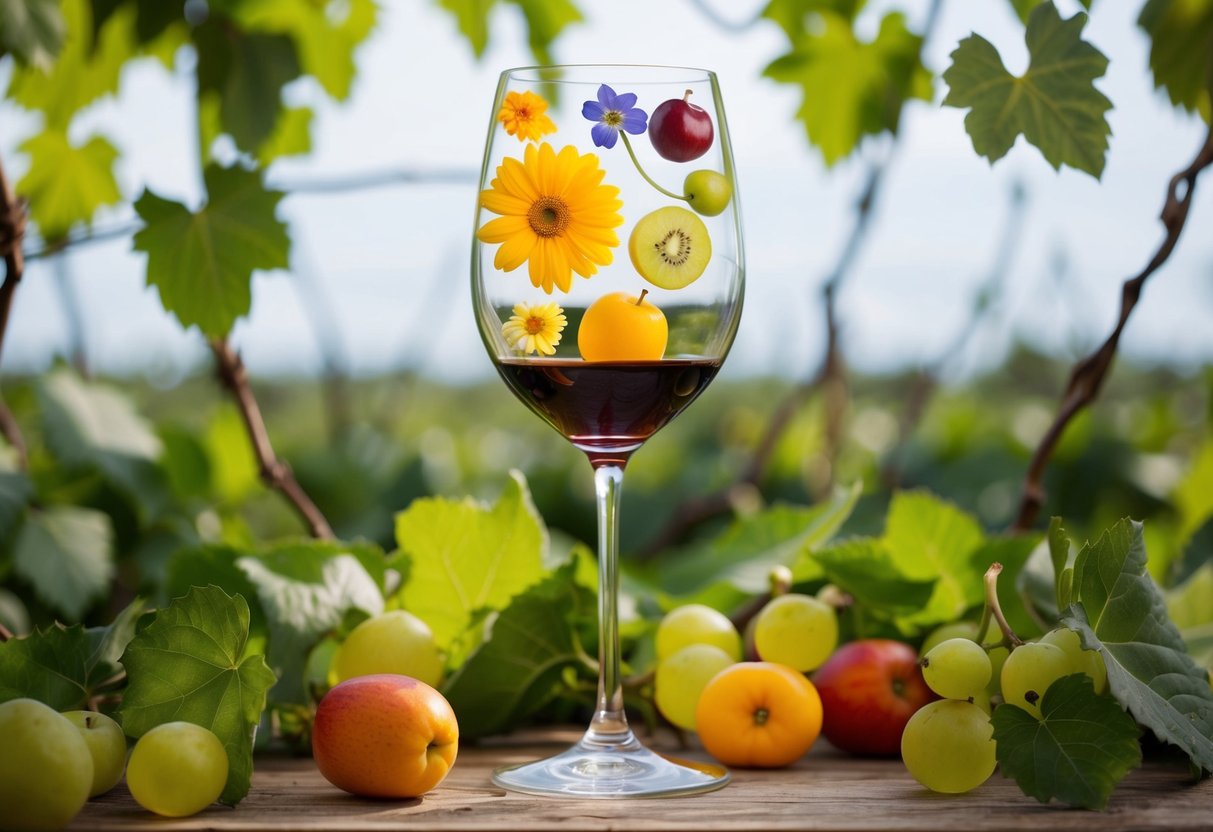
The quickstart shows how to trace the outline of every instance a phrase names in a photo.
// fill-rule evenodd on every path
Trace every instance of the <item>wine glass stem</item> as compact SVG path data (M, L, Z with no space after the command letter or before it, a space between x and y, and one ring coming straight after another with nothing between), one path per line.
M623 467L612 462L595 465L595 479L598 514L599 552L599 680L597 709L586 739L607 745L622 745L633 741L624 710L620 666L620 654L618 624L618 531Z

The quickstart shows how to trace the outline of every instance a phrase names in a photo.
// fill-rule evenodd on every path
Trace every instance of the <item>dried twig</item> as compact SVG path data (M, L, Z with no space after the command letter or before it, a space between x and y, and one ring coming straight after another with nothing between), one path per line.
M214 339L209 343L216 358L220 380L233 396L241 413L259 465L261 478L267 486L281 492L288 500L307 524L312 536L319 539L333 539L334 535L327 520L296 480L288 464L276 457L258 404L250 386L246 369L240 356L231 347L226 339Z
M1099 348L1076 365L1071 374L1054 420L1038 444L1026 473L1018 513L1010 530L1020 532L1032 526L1045 500L1043 477L1054 450L1071 420L1098 396L1115 356L1121 334L1139 300L1144 283L1170 257L1184 229L1197 180L1202 171L1213 164L1213 127L1211 127L1202 146L1191 164L1174 175L1169 182L1161 219L1166 231L1163 241L1142 271L1122 284L1120 315L1111 333Z
M27 216L25 203L15 196L10 186L2 164L0 164L0 252L5 264L5 278L0 287L0 351L2 348L15 292L24 272L24 259L22 248ZM17 453L19 466L23 469L27 467L28 459L25 442L16 420L4 401L0 397L0 432Z

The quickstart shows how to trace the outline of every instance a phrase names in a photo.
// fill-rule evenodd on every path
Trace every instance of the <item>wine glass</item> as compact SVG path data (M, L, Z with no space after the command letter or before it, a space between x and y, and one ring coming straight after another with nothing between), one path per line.
M595 473L598 519L600 673L596 714L580 743L552 758L497 770L492 781L505 788L528 793L605 798L687 794L712 790L729 782L725 768L660 756L641 745L630 730L623 708L618 633L618 532L621 482L629 457L652 435L689 405L716 375L736 335L742 304L744 277L740 216L729 137L716 76L706 70L657 66L587 65L518 68L503 72L497 89L483 163L473 242L472 294L480 335L498 371L517 398L587 455Z

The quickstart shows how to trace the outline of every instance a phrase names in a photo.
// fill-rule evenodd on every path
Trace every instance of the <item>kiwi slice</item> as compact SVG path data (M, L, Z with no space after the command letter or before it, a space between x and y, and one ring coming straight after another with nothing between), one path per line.
M695 213L677 206L669 206L654 211L641 218L632 231L629 241L629 253L634 266L641 276L657 287L670 290L683 288L701 276L711 257L711 242L706 226Z

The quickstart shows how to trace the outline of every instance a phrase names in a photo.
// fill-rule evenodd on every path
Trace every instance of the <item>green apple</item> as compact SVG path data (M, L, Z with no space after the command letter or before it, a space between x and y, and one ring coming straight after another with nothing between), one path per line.
M717 216L725 210L733 195L733 188L729 179L716 171L704 169L691 172L684 181L684 195L693 210L702 216Z
M0 808L0 822L6 830L36 830L61 828L71 821L87 801L93 780L93 764L88 745L75 725L53 709L33 699L22 698L0 703Z
M81 710L62 713L64 717L75 725L87 743L93 762L93 781L89 797L94 797L109 791L122 777L126 762L127 748L125 736L120 726L111 718L101 713Z
M127 784L134 799L146 809L166 817L185 817L195 814L213 803L220 797L228 777L229 762L224 746L214 733L204 727L189 722L177 721L156 726L139 738L132 752L127 768Z
M364 621L353 630L340 647L333 659L333 672L338 682L360 676L389 673L409 676L435 687L441 686L444 669L444 663L429 627L420 619L405 610L394 610Z

